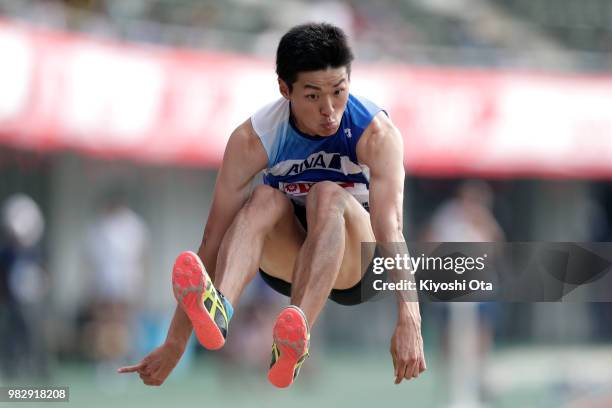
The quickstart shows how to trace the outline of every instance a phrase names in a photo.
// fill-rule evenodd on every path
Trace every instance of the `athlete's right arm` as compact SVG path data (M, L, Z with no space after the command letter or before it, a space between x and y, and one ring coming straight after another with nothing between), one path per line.
M203 262L208 274L214 279L217 255L223 237L238 212L249 197L252 180L260 171L267 167L268 157L262 143L252 127L251 120L247 119L231 135L225 150L221 168L218 174L214 190L212 203L204 231L203 237L198 253ZM143 382L148 385L161 385L178 362L183 353L192 331L192 324L182 309L177 305L174 316L168 331L164 344L144 358L139 364L119 369L119 372L131 372L138 371Z

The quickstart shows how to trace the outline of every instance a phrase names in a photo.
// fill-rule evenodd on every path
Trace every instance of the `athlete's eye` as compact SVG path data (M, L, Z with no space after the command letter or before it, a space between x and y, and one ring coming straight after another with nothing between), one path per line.
M318 95L313 94L309 94L305 96L307 99L314 100L318 99Z
M340 89L335 90L334 94L337 96L343 93L345 90L344 88L340 88Z

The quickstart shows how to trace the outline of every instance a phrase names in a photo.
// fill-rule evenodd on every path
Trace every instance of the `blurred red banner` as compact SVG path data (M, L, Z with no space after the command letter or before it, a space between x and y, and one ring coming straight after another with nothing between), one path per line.
M190 51L142 45L107 42L77 35L38 29L5 21L0 23L0 143L21 148L52 151L69 149L98 157L131 159L153 163L218 167L230 132L261 106L279 97L272 55L266 60L241 55ZM612 77L593 77L546 74L357 64L352 75L351 92L365 96L386 109L405 139L405 165L410 173L429 176L550 177L612 178Z

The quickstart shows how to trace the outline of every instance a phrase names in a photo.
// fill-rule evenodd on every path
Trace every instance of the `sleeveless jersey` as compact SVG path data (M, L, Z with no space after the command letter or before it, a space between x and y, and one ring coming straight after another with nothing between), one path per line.
M290 115L290 102L283 98L267 105L256 112L251 118L252 126L259 137L268 155L268 166L263 175L264 183L282 191L291 199L298 204L304 205L306 196L311 186L320 181L329 181L336 182L354 196L365 208L369 210L369 168L357 162L356 147L361 136L376 114L383 110L367 99L350 94L339 128L335 134L327 137L306 135L298 130Z

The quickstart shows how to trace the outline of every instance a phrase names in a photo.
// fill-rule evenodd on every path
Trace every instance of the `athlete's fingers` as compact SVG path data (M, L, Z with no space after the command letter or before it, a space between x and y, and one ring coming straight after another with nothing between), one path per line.
M154 379L154 377L152 375L144 374L141 373L139 376L142 381L144 382L149 381L153 381Z
M398 366L396 375L395 384L399 384L403 380L407 366L406 367L406 362L400 359L398 362Z
M407 377L405 378L410 379L415 378L418 376L419 372L419 368L420 358L418 355L419 354L415 354L410 356L409 362L406 373Z
M150 378L144 379L143 378L143 383L147 385L153 386L157 386L161 385L161 381L157 380L155 380L149 377Z
M418 358L414 355L409 355L404 361L404 368L405 366L404 372L400 371L401 376L404 380L404 378L408 380L412 379L414 376L415 369L419 370L418 369Z
M161 385L163 382L163 380L161 380L155 376L153 375L147 375L142 373L141 372L140 377L144 384L148 385L157 386Z
M149 375L154 371L155 371L155 366L154 368L153 364L145 364L139 371L139 372L144 374Z
M395 368L394 373L395 379L395 383L398 384L403 376L404 368L402 364L401 359L396 356L393 360L394 360L394 364Z
M412 377L412 372L413 366L411 362L409 361L407 361L405 365L405 370L402 374L401 372L402 379L410 380Z
M394 373L394 377L397 377L397 369L396 356L394 351L392 347L389 350L390 353L392 358L393 367Z
M420 373L424 372L427 369L426 364L424 356L420 361L419 368Z
M406 378L409 379L418 377L419 373L419 367L420 359L416 358L415 358L413 363L409 366L406 372Z
M403 376L398 374L398 376L396 378L394 383L397 385L398 384L400 384L403 379Z
M143 368L144 368L145 364L144 362L143 362L138 363L138 364L130 366L126 366L122 367L117 370L118 373L127 373L139 371Z

